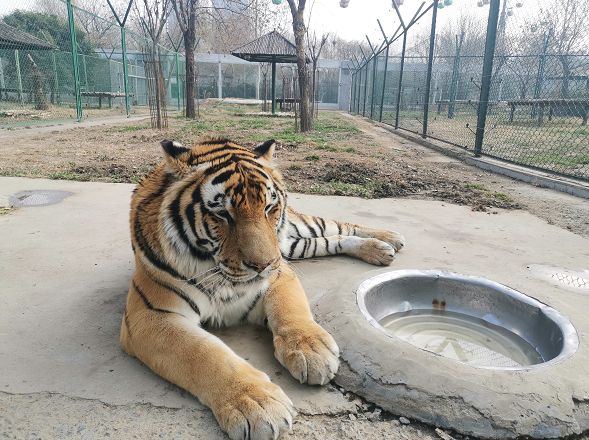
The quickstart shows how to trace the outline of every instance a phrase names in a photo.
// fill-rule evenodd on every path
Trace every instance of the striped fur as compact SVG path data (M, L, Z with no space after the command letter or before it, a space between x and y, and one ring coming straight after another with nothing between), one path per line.
M294 411L288 397L262 373L237 356L218 339L203 329L203 325L221 326L249 322L267 325L273 333L276 358L299 380L312 384L326 384L338 369L338 349L332 337L314 322L302 286L285 260L340 254L348 254L374 264L389 264L404 241L399 234L300 214L289 208L281 175L271 164L275 141L267 141L252 151L224 139L213 139L188 148L169 141L162 142L166 159L137 186L132 199L130 225L136 268L130 287L121 327L121 344L129 354L135 356L163 377L189 391L212 409L222 428L234 439L257 439L274 438L290 428Z

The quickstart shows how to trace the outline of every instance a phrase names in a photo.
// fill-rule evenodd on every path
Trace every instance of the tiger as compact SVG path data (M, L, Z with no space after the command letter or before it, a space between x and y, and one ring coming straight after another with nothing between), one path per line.
M339 348L331 335L315 322L303 288L288 260L345 254L376 265L389 265L405 241L402 234L298 213L288 206L284 181L273 159L276 143L272 139L250 149L224 138L205 140L188 147L167 139L161 142L164 158L136 187L132 196L130 218L131 239L136 268L131 279L121 324L120 343L125 352L141 361L157 374L187 391L212 410L218 423L231 439L274 439L291 430L296 411L287 395L262 372L237 355L207 328L249 323L265 326L272 332L275 357L298 382L322 386L331 381L339 368Z

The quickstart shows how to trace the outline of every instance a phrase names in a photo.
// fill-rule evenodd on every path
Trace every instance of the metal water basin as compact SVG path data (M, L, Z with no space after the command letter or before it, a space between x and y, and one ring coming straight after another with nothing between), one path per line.
M416 347L475 367L497 369L530 369L560 361L575 352L578 347L577 333L568 319L554 309L522 293L487 279L434 270L399 270L378 275L361 283L357 291L357 301L362 312L372 325L391 337L400 338Z

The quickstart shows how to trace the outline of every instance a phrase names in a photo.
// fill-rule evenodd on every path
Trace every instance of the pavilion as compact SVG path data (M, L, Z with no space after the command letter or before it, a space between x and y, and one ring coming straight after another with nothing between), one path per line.
M297 63L296 46L280 33L274 30L234 50L231 54L235 56L251 62L271 63L272 69L271 92L272 114L275 114L276 82L276 63Z

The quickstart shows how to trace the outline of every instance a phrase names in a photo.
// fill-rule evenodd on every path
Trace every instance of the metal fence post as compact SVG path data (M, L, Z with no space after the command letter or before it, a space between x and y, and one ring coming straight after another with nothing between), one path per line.
M52 52L52 63L54 78L54 86L53 84L54 90L54 104L60 104L59 89L59 85L57 69L56 57L55 53L57 52L54 49Z
M350 97L349 112L352 113L353 111L354 106L355 102L355 98L356 78L356 74L352 72L351 77L351 88Z
M221 59L219 59L218 64L218 72L217 87L217 91L218 99L222 99L223 95L222 89L223 83L222 67L222 63Z
M17 80L18 88L18 95L21 105L24 105L24 98L22 80L20 64L20 58L18 49L15 49L14 53L15 57L15 64Z
M543 46L542 51L539 62L537 75L533 95L534 99L539 99L542 93L543 81L544 83L545 69L546 57L549 43L552 32L552 28L548 31L545 31L543 38ZM537 109L536 106L532 106L531 118L535 118Z
M84 54L81 54L82 61L82 65L84 69L84 86L87 91L88 89L88 80L87 69L86 58Z
M405 58L406 47L407 37L407 30L404 28L403 35L402 52L401 56L399 76L399 81L397 93L396 111L395 122L395 129L399 129L399 118L400 108L401 92L403 77Z
M357 91L356 109L356 113L359 114L360 114L360 99L361 91L362 73L362 69L361 67L358 71L359 77Z
M429 46L429 57L428 61L426 81L424 103L422 137L427 138L428 121L429 115L429 105L431 82L435 44L435 38L438 4L438 0L434 0L433 4Z
M273 57L271 68L272 81L271 88L271 110L273 116L276 112L276 62Z
M379 122L382 122L383 112L384 101L385 93L386 81L388 62L389 49L389 45L386 46L385 58L384 71L382 89L380 108L379 117Z
M176 79L177 87L177 108L179 112L181 109L181 99L180 92L181 94L180 77L179 70L180 66L179 59L179 55L177 51L175 53Z
M496 44L497 29L500 6L500 0L491 0L490 5L486 37L481 86L477 118L477 123L474 152L476 157L481 155L483 143L489 100L492 75L493 63Z
M370 117L372 119L373 119L374 107L375 95L376 73L377 69L378 55L374 53L372 74L371 95Z
M453 119L455 111L455 103L457 95L458 79L459 75L460 63L461 50L464 40L466 32L462 31L459 40L457 35L456 38L456 50L452 73L450 89L449 95L448 114L448 119Z
M121 38L123 70L123 84L125 96L125 104L126 114L128 118L130 115L130 100L128 82L128 66L126 44L126 32L124 26L120 26L121 34Z
M366 103L368 76L368 63L371 61L369 60L368 60L365 65L364 67L366 71L364 85L364 91L363 108L362 115L365 116L366 110Z
M71 0L66 0L66 3L68 15L68 21L71 47L72 61L74 84L74 90L76 102L76 113L78 122L82 121L82 106L80 86L80 77L77 47L77 40L75 31L74 16L72 4Z

